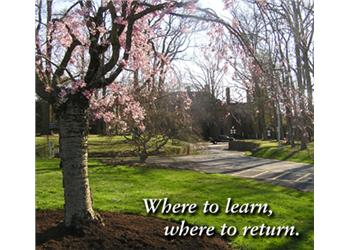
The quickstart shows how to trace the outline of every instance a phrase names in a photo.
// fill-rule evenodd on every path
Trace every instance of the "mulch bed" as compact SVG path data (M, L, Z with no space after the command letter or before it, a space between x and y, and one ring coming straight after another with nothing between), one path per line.
M159 219L158 218L108 212L104 212L100 213L104 221L105 225L92 224L88 227L84 227L78 230L66 229L62 223L63 219L63 211L36 211L36 249L230 249L226 241L218 237L164 237L164 227L168 225L176 225L175 223Z

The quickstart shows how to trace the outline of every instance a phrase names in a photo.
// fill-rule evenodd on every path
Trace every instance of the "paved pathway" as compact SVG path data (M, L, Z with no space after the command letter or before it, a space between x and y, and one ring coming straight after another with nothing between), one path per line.
M282 161L267 159L245 156L243 152L233 151L227 150L227 143L222 143L215 145L211 145L199 155L193 155L173 157L155 157L149 158L147 162L170 167L188 169L209 173L219 173L248 178L252 178L298 189L304 191L313 191L314 181L314 169L313 165L286 161Z

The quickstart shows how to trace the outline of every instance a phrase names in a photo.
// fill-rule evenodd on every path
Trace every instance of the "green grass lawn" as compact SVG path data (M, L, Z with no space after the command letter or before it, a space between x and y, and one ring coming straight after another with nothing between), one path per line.
M305 150L300 150L300 144L296 144L296 148L293 148L289 145L282 144L279 148L277 141L273 141L251 140L245 140L243 141L251 142L255 143L259 145L257 150L253 152L246 153L251 156L271 159L284 160L296 162L308 163L313 164L314 162L314 142L308 144L308 148Z
M88 145L89 156L96 158L97 157L113 157L122 155L123 156L129 156L134 149L133 145L132 145L126 140L124 136L111 136L89 135L88 140ZM58 135L53 135L48 138L45 136L36 136L36 157L43 158L48 157L48 139L53 144L55 148L59 147L58 139ZM175 140L169 140L165 147L161 149L160 153L168 155L177 155L186 154L189 143L182 141L173 139Z
M202 204L207 200L220 204L224 211L226 200L230 196L236 203L269 203L270 207L274 212L273 216L269 217L262 215L227 215L223 212L216 215L205 215L200 211L193 215L157 215L157 216L177 221L184 219L190 224L205 225L212 225L218 228L224 223L231 226L236 226L240 232L243 226L252 225L260 225L264 223L271 226L286 225L295 225L300 237L292 238L286 237L264 238L256 238L239 236L229 239L235 249L313 249L313 193L306 193L282 187L251 180L217 174L206 174L194 171L144 167L107 166L96 160L90 160L89 165L89 177L93 194L94 206L97 211L112 211L126 213L145 214L143 198L161 198L168 197L171 202L192 203ZM61 171L58 166L58 160L37 159L36 166L36 209L63 209L63 200L62 177Z

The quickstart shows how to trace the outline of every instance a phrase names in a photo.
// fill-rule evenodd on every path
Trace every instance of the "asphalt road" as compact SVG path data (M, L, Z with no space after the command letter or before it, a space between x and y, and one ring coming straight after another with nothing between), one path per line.
M198 155L193 155L173 157L155 157L149 158L147 162L169 167L188 169L209 173L217 173L231 175L246 178L251 178L304 191L313 191L314 187L314 169L313 165L300 163L259 158L255 157L245 156L243 152L233 151L227 150L227 143L222 143L215 145L209 145L207 149L203 151Z

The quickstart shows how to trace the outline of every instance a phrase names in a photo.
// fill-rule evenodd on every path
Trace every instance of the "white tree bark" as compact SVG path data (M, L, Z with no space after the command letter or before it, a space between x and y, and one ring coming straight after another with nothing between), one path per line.
M61 166L63 174L64 199L65 203L64 208L65 217L64 218L66 226L74 226L79 227L80 224L90 221L96 220L97 218L92 206L92 195L90 189L88 177L88 163L87 140L88 129L87 116L87 104L72 100L68 100L60 112L59 118L60 150Z

